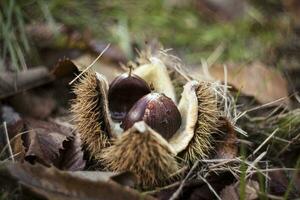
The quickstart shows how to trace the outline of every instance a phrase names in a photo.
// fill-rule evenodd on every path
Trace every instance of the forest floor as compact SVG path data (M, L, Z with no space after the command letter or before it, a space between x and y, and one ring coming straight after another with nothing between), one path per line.
M142 199L296 199L300 197L300 28L300 3L296 0L280 0L252 1L226 0L220 2L212 0L191 0L183 2L176 0L126 1L120 2L115 0L87 1L52 0L52 1L35 0L24 2L5 0L0 3L0 48L0 199ZM216 139L215 150L222 156L202 158L181 169L181 178L150 188L138 188L134 175L128 172L95 171L94 162L88 160L78 135L74 130L75 125L70 110L75 98L70 81L74 80L81 70L93 63L92 70L105 75L109 83L127 68L123 66L139 64L139 53L151 49L153 54L163 48L179 62L182 75L179 79L212 80L225 86L230 104L226 105L224 114L231 125L225 125L221 128L228 136ZM172 79L178 97L182 91L181 84ZM168 68L173 64L165 63Z

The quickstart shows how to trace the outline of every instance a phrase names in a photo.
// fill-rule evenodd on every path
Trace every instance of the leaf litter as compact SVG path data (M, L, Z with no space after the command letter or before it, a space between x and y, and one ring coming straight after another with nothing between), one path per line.
M201 160L195 163L194 167L190 169L183 180L160 189L159 188L151 192L147 192L144 194L151 194L160 199L178 199L190 193L189 199L198 198L206 199L213 198L232 198L227 196L229 192L234 198L239 197L238 186L239 178L243 172L240 169L240 164L245 163L248 168L246 176L250 178L259 172L265 173L259 165L265 162L261 159L266 155L261 153L256 159L247 161L238 157L238 153L237 144L244 143L237 136L234 128L227 119L223 119L223 124L219 124L224 132L216 135L217 148L215 154L215 158L210 160ZM20 137L23 144L25 153L24 160L32 164L39 163L48 167L53 166L48 169L38 165L39 171L45 170L46 178L48 173L56 177L61 173L58 169L70 171L71 176L80 177L93 177L93 180L100 184L104 180L96 178L96 172L87 172L77 173L72 175L72 171L83 170L86 164L78 135L72 129L72 124L68 125L64 125L49 121L47 122L30 118L22 118L17 114L15 114L17 119L11 120L10 124L21 127L17 129L26 132ZM60 194L64 187L68 188L63 192L66 196L80 199L93 198L88 190L82 189L83 194L71 192L78 186L66 186L63 180L51 182L47 178L47 186L53 184L48 192L47 188L37 187L31 179L37 175L34 168L29 165L22 165L10 164L17 167L8 168L13 171L12 175L20 181L24 185L34 191L48 198L62 198ZM246 186L246 193L247 199L255 199L259 193L257 190L257 181L250 179ZM277 120L283 120L281 116L290 115L286 114L284 115L280 115L270 116L270 120L263 120L264 123L279 124L273 121L275 116ZM77 66L71 61L63 61L62 66ZM255 152L256 152L273 138L272 134ZM24 176L22 170L26 171L28 178L25 180L20 177ZM75 71L70 69L68 72L58 72L62 75ZM219 180L224 180L225 176L228 182L220 184ZM279 187L287 188L288 184L286 182ZM129 198L140 198L138 193ZM17 125L18 120L22 120L22 125ZM4 111L4 115L11 112L11 107L9 111ZM125 182L128 182L129 178L125 176ZM264 128L273 126L262 125ZM12 133L17 131L11 128ZM125 194L131 195L130 191ZM116 198L111 195L110 199ZM38 173L38 177L42 176L44 176ZM222 138L219 144L218 139ZM33 170L31 173L26 170ZM295 126L299 126L296 121ZM296 195L293 191L291 195ZM277 171L284 170L283 168ZM271 197L271 194L266 194ZM53 168L54 165L57 169ZM43 185L42 182L38 183ZM296 117L298 116L296 111Z
M36 193L50 199L64 199L68 198L77 199L170 199L254 199L261 198L280 199L284 196L289 199L299 197L299 170L298 157L299 146L300 114L298 109L291 110L283 105L290 105L289 91L287 86L289 83L286 78L267 64L259 62L255 62L251 64L226 64L226 73L223 64L213 63L207 59L210 76L225 84L225 95L232 95L239 113L230 113L220 126L223 131L214 136L217 145L212 158L199 160L190 168L182 168L184 177L170 184L147 191L139 191L141 188L134 188L136 178L129 172L122 172L118 175L114 172L86 171L90 166L92 162L86 159L78 134L73 129L72 121L67 116L64 122L52 118L64 117L65 111L59 103L47 104L47 98L38 91L32 92L31 88L43 87L68 77L62 86L68 88L67 84L78 75L77 65L85 67L90 65L96 56L89 53L72 60L64 58L56 66L54 70L47 71L31 80L23 79L10 79L9 86L0 84L1 98L1 119L4 123L0 127L0 141L1 159L6 161L0 164L0 178L8 181L2 185L16 187L18 183ZM99 72L112 75L109 69L115 69L115 75L125 70L119 67L118 61L123 63L128 60L116 49L109 53L110 47L101 60L94 65ZM100 42L91 41L84 46L98 55L105 49L106 45ZM37 109L36 114L29 113L31 104L35 98L47 105L46 111ZM291 15L297 16L295 1L284 1L285 6L291 11ZM213 14L217 20L221 20L228 15L226 8L222 8ZM196 73L190 71L181 73L186 76L200 74L197 69ZM17 82L18 88L11 91L13 82ZM16 103L20 99L24 100L24 105ZM0 191L1 198L4 190L1 185ZM8 77L16 77L11 72ZM239 133L245 131L247 137ZM8 81L5 74L2 79ZM30 98L26 104L26 95ZM40 106L33 104L34 109ZM202 1L209 6L208 1ZM229 15L228 19L235 18ZM26 91L25 95L20 91ZM248 104L249 98L252 104Z

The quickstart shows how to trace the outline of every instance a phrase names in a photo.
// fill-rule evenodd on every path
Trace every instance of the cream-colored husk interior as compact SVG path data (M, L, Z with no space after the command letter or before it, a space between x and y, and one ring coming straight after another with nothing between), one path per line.
M198 111L198 102L196 94L196 90L198 86L199 85L197 81L189 81L184 87L180 102L179 103L178 108L181 114L182 120L181 126L174 136L170 139L169 143L172 147L176 153L176 154L182 151L186 148L193 137L194 136L195 126L197 121Z
M176 98L174 86L173 86L170 78L168 74L167 68L161 60L155 57L152 57L148 60L150 60L150 64L145 64L140 66L133 71L133 73L139 76L143 79L150 85L152 84L156 92L163 93L170 98L176 103Z

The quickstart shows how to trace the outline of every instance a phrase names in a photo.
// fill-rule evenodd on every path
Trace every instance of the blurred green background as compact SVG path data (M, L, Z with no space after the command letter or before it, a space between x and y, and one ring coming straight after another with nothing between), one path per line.
M291 18L282 0L267 0L263 1L255 0L242 1L232 0L217 1L213 0L190 0L186 1L170 0L153 0L143 1L129 0L125 1L111 0L90 1L78 0L30 0L26 1L14 0L2 0L0 4L1 8L0 64L1 68L23 69L31 65L43 64L43 52L40 47L56 49L71 48L85 48L81 42L91 39L117 45L130 60L135 52L135 47L140 47L147 41L155 39L162 43L165 48L173 48L178 55L188 64L198 64L202 59L206 59L220 46L222 50L219 62L234 62L243 63L256 60L262 60L266 62L274 62L272 55L276 49L290 33ZM35 40L30 31L30 26L37 26L41 24L48 27L45 31L40 27L40 35L46 34L50 31L55 37L48 43L44 38ZM76 40L70 45L70 37L66 36L70 31L78 34L84 40ZM67 31L60 33L61 25L67 27Z

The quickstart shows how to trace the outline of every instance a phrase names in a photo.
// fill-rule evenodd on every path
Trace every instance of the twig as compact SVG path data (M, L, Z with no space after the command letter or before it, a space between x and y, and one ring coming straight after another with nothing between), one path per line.
M284 200L284 198L282 197L270 194L261 192L262 191L257 191L259 194L264 195L270 199L279 200Z
M246 174L249 174L245 176L247 177L246 178L246 179L252 175L250 172L251 168L252 168L261 173L267 178L267 175L263 174L261 170L262 169L257 168L255 165L265 156L267 152L266 151L262 153L261 153L249 166L246 171Z
M236 116L234 120L237 120L246 114L253 111L258 110L262 108L264 108L276 103L284 100L290 97L283 97L281 98L280 98L271 102L269 102L265 104L257 106L253 108L247 110L241 113L237 116Z
M237 159L235 158L233 159L205 159L199 160L202 162L211 163L218 162L216 163L220 162L224 162L225 160L225 162L232 161L237 161Z
M281 171L296 171L299 169L293 168L270 168L266 169L260 169L261 172L266 172Z
M10 158L14 159L13 158L21 154L23 152L19 152L15 154L11 156L10 156L4 160L3 161L5 162L9 160ZM14 160L13 161L14 163Z
M142 193L146 195L151 195L161 191L164 190L172 188L180 185L181 182L179 181L177 182L176 182L166 186L158 188L157 189L144 192Z
M189 81L192 79L187 76L189 75L186 75L186 74L180 66L181 65L176 65L174 68L176 72L178 72L185 80Z
M199 160L197 160L194 164L192 168L190 170L187 175L182 181L179 187L178 188L173 194L170 198L169 200L173 200L177 199L182 191L183 188L185 183L187 180L191 175L198 165L199 164Z
M261 159L265 156L267 152L265 151L261 153L251 164L252 165L249 165L248 169L246 171L247 174L251 169L252 168L257 168L255 166L260 160L261 162ZM258 171L258 168L257 169Z
M277 154L277 158L278 157L284 153L290 146L292 144L293 144L296 140L297 142L300 137L300 133L299 133L295 136L297 137L292 138L291 142L290 140L289 143L285 146L283 147L281 151Z
M11 160L14 162L15 160L13 154L13 153L10 142L8 134L6 121L3 122L4 130L5 134L8 147Z
M214 194L217 198L219 200L223 200L221 198L214 189L208 181L200 175L199 176L202 180L202 181L206 183L209 188Z
M297 92L296 94L295 92L295 96L294 94L296 100L297 100L299 104L300 102L300 97Z
M278 99L265 104L258 106L255 107L245 111L245 113L251 112L259 109L264 108L276 103L284 100L290 97L283 97Z
M274 130L271 135L267 138L266 139L263 143L260 143L262 144L258 147L256 149L252 154L253 155L257 153L267 142L267 140L268 142L279 129L278 128Z
M223 66L224 74L224 87L225 85L224 90L224 96L226 97L227 95L227 83L228 85L227 78L228 78L227 71L227 66L225 65ZM227 97L226 99L225 97L224 109L224 113L226 113L228 110L228 112L227 116L227 118L230 112L227 107L228 107L227 102Z
M108 44L105 48L93 62L87 67L77 76L70 82L69 81L69 85L73 84L79 77L80 79L80 76L90 69L101 57L106 51L110 46L110 44Z
M229 159L227 160L226 160L222 162L216 163L218 164L214 164L210 166L209 165L209 169L211 169L224 165L229 163L232 162L238 161L238 159Z
M277 136L273 136L273 139L278 141L286 143L290 143L292 141L287 140ZM267 136L271 136L269 134L264 132L260 132L260 134Z

